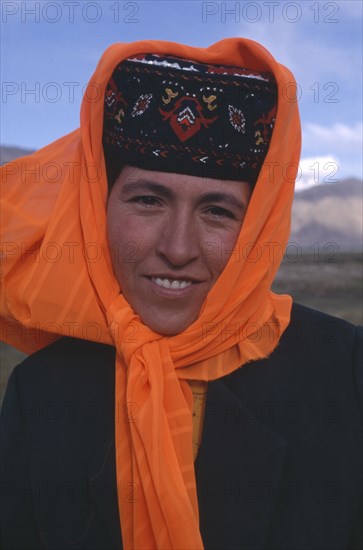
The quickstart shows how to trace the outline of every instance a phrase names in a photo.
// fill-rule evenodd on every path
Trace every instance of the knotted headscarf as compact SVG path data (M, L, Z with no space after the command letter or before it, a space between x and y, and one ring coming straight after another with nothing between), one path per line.
M276 61L262 46L252 41L238 38L223 40L207 48L190 47L171 42L149 41L112 45L103 55L87 89L82 103L80 128L32 155L8 164L2 170L2 249L3 253L2 339L29 353L64 335L116 345L116 409L124 412L115 424L118 497L124 549L161 549L194 550L203 548L198 522L198 508L192 449L192 396L187 380L211 380L224 376L250 361L268 356L276 346L290 319L291 297L274 295L270 289L288 239L294 183L300 152L300 126L297 105L290 92L295 82L290 72ZM102 143L104 92L114 69L123 59L146 52L168 54L205 63L239 66L272 73L278 85L278 109L270 147L259 175L235 249L224 270L206 298L198 319L182 333L169 338L156 334L143 324L122 295L114 275L106 235L107 184Z

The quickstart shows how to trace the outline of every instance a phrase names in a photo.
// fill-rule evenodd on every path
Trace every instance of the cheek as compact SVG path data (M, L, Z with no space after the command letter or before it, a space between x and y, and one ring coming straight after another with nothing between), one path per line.
M113 266L119 283L124 282L129 279L132 273L140 263L147 255L150 248L150 229L144 226L143 222L131 215L120 211L114 212L108 212L107 225L108 240L111 252ZM145 235L149 236L146 242Z
M129 225L125 222L125 218L122 213L112 208L108 210L107 217L107 231L108 239L112 260L114 270L119 283L122 283L123 275L128 264L130 264L132 260L132 256L135 252L129 230Z
M239 228L234 231L228 232L221 238L208 238L204 241L203 245L204 261L209 269L213 274L215 279L221 274L228 262L228 261L232 254L239 235Z
M118 220L117 216L113 216L112 210L109 210L107 216L107 233L108 241L112 259L113 265L115 269L121 260L120 253L122 249L121 235L121 231L120 224Z

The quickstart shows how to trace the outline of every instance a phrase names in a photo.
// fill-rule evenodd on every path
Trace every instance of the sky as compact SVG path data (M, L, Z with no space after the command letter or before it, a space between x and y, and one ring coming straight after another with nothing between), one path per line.
M298 98L303 130L303 146L296 189L302 189L317 183L335 183L352 176L362 179L362 0L324 1L302 0L295 2L285 1L201 1L197 0L91 1L82 0L54 1L11 1L1 0L1 111L0 144L37 150L78 127L82 93L104 50L113 43L150 39L166 40L204 47L227 37L245 37L261 43L282 63L292 71L298 84Z

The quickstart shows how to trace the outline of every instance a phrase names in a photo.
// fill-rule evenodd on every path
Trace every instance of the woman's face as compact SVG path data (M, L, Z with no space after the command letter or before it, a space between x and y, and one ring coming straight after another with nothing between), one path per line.
M115 183L109 196L107 212L107 227L115 274L123 294L143 322L156 332L166 335L174 335L181 332L196 320L207 294L223 270L232 252L240 231L250 197L250 185L246 182L216 179L147 170L126 166L121 172Z

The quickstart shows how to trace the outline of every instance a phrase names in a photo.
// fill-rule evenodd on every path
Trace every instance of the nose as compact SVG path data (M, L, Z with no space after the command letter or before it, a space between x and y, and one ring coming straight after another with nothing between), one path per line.
M199 256L201 252L197 228L192 215L187 212L174 212L172 217L163 225L161 233L159 237L157 249L157 254L163 258L170 265L176 267L182 267L187 265L196 260Z

